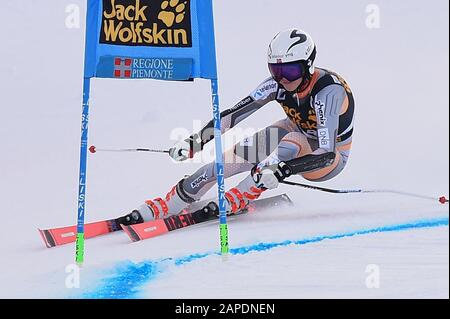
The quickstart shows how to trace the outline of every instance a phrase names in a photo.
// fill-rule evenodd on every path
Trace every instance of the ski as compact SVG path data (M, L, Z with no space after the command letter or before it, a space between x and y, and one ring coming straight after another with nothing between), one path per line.
M213 208L207 205L202 208L193 212L170 216L165 218L144 223L127 226L121 225L123 229L133 242L135 242L159 236L173 231L202 223L218 219ZM283 205L293 205L288 195L284 194L268 198L254 201L243 211L234 216L245 214Z
M76 240L77 226L66 226L68 227L63 227L47 229L38 229L39 232L47 248L49 248L75 242ZM116 219L111 219L109 220L99 221L85 224L85 238L87 239L103 235L117 231L122 230L121 226L117 224Z
M77 228L77 225L45 229L37 229L47 248L50 248L75 242L76 240ZM121 224L117 222L117 219L109 219L85 224L85 239L93 238L122 230ZM206 205L209 202L205 200L193 204L185 211L189 212L193 212Z
M177 229L182 228L203 222L216 219L216 216L209 216L205 220L205 214L200 211L209 201L202 201L192 205L185 213L150 222L128 226L124 226L117 223L117 219L112 219L94 222L85 224L85 239L88 239L120 231L124 228L128 236L134 241L142 240L160 235ZM77 225L45 229L37 229L47 248L50 248L76 242ZM286 194L255 201L248 208L240 214L270 206L276 206L283 203L292 203Z

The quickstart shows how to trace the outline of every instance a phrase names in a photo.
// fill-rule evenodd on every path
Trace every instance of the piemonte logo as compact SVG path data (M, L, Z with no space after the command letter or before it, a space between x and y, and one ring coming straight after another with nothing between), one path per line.
M121 78L131 78L132 70L132 59L128 58L122 58L116 57L114 60L114 77Z
M192 47L192 41L190 7L190 0L103 0L103 5L102 24L100 38L100 43L107 44L135 46L179 47Z

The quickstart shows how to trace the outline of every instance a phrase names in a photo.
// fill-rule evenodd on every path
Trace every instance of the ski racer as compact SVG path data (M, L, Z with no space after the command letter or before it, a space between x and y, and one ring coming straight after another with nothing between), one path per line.
M250 202L257 199L264 191L275 189L279 186L280 178L276 174L282 163L294 160L307 164L308 169L297 172L305 179L316 182L326 181L338 175L344 168L348 160L352 142L354 111L354 99L350 87L342 77L331 71L315 67L316 47L310 35L300 29L290 29L277 34L270 43L268 51L268 66L271 76L260 84L257 88L233 107L221 113L222 134L236 125L272 101L277 101L288 116L239 143L231 150L225 153L224 173L226 178L245 172L249 173L239 184L225 192L227 214L234 214L245 208ZM201 167L193 174L180 180L165 197L148 200L126 216L126 224L140 223L180 213L191 204L201 199L216 182L216 166L214 162ZM205 145L214 138L213 120L199 132L179 142L170 149L170 156L177 161L185 161L202 151ZM319 161L322 154L333 154L332 161Z

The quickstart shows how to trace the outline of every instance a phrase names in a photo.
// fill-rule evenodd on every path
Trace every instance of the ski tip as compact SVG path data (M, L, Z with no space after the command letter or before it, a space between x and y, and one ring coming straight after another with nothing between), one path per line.
M48 230L43 230L39 228L37 229L39 232L39 233L45 244L47 248L51 248L56 246L56 244L51 234Z

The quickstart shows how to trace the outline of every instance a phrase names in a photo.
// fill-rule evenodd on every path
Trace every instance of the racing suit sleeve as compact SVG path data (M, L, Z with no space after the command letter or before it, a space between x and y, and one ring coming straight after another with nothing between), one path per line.
M319 149L313 152L313 154L321 154L327 152L332 152L336 153L336 142L339 126L339 117L348 107L348 98L344 88L338 84L332 84L324 88L315 95L313 101L317 119L317 134Z
M222 112L221 113L221 130L223 134L251 115L271 101L275 100L278 88L278 83L271 78L268 78L257 87L251 94L240 101L233 107ZM214 139L214 122L212 119L208 124L203 127L201 131L188 137L194 154L202 150L207 143Z

